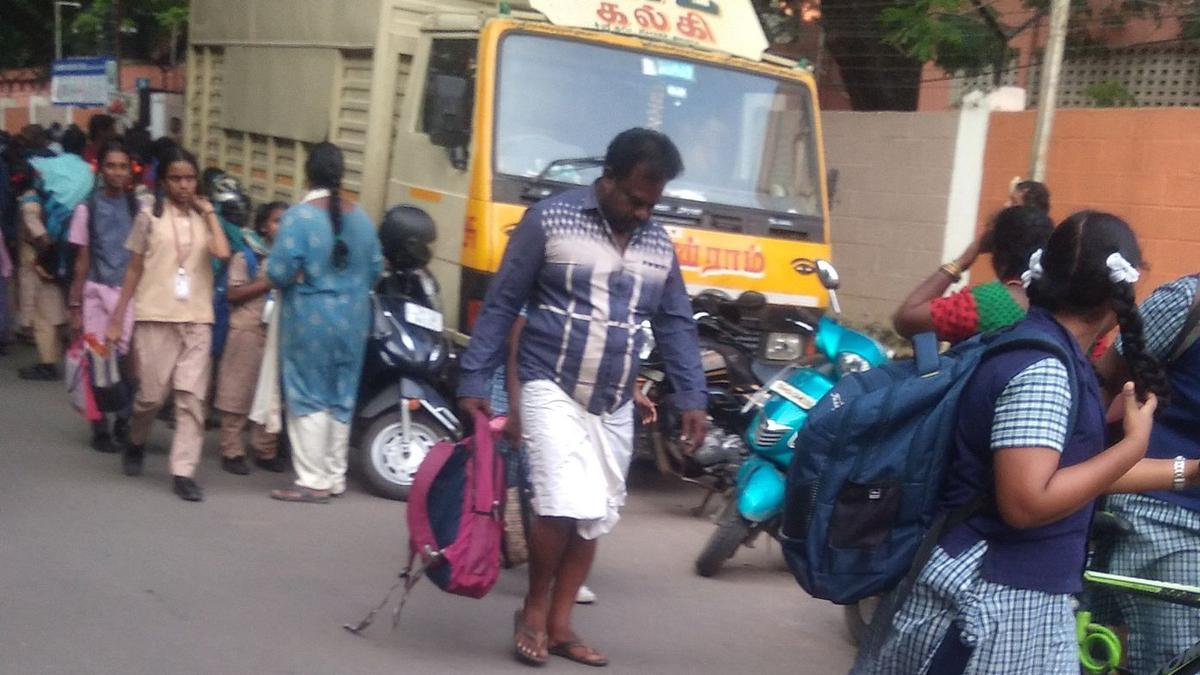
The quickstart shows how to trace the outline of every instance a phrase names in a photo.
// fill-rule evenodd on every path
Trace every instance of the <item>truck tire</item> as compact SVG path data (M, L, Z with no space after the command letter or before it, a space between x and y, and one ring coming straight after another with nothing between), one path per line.
M751 525L743 519L737 511L736 504L731 501L719 520L716 528L695 563L696 573L704 578L714 576L720 569L726 560L730 559L751 534Z
M450 434L428 414L423 411L412 411L410 419L411 441L408 448L402 447L401 431L402 418L399 410L393 409L381 414L371 421L358 444L362 470L371 491L381 497L397 500L406 500L412 485L413 478L421 462L436 443L450 438Z

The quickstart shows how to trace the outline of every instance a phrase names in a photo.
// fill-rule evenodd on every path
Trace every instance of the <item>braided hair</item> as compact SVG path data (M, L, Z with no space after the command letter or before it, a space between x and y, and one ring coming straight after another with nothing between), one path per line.
M1170 388L1161 364L1146 349L1143 323L1136 302L1133 284L1126 280L1114 281L1110 278L1109 257L1118 252L1133 267L1143 266L1143 259L1135 234L1127 223L1112 214L1082 210L1061 223L1050 237L1041 259L1042 274L1033 280L1028 290L1030 303L1054 313L1086 315L1101 309L1111 309L1116 316L1124 346L1124 357L1129 367L1139 398L1144 399L1148 393L1154 393L1163 405L1168 404Z
M343 238L343 215L340 200L341 183L344 175L344 162L341 150L335 144L323 142L314 146L310 152L305 165L306 176L310 185L315 188L322 188L329 191L328 211L335 239L331 255L331 265L336 270L341 271L347 269L349 258L349 248Z

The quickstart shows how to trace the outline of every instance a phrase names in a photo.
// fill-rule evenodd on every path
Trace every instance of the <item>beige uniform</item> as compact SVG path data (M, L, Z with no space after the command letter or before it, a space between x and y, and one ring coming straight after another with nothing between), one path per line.
M135 401L129 439L135 445L144 445L155 416L170 393L174 392L176 427L170 454L170 471L175 476L192 477L199 461L203 442L204 402L210 378L213 311L213 278L209 250L209 228L200 215L194 212L185 214L166 203L161 217L155 217L150 210L144 210L136 217L127 244L129 251L143 256L143 274L134 296L136 320L133 347L139 378L139 390ZM184 274L187 294L178 294L180 268Z
M19 248L20 280L20 306L23 326L32 326L40 363L47 364L57 364L62 355L60 328L67 320L64 289L59 283L44 279L34 271L37 255L33 241L46 234L41 204L26 202L21 206L22 226Z
M221 451L224 458L244 457L245 451L241 434L249 422L247 418L253 400L266 343L267 327L262 318L268 296L263 295L231 307L229 332L219 366L214 407L221 412ZM250 423L251 445L260 459L271 459L277 453L277 436L267 433L258 423ZM228 287L232 289L252 282L244 253L239 252L231 260L228 272ZM265 259L259 265L258 278L266 278Z

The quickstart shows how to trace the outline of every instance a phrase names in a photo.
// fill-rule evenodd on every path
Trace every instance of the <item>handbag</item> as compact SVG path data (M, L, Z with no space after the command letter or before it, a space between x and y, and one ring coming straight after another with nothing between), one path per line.
M85 342L89 379L96 405L100 413L118 413L128 410L131 406L134 394L134 388L128 374L127 360L105 346L88 340Z
M514 447L502 436L498 443L500 453L505 459L506 469L505 486L505 501L502 516L503 531L502 548L502 563L506 569L520 566L529 560L528 534L531 524L531 510L527 458L524 447Z
M99 421L102 415L96 404L91 385L87 352L87 348L82 338L76 340L67 351L64 364L64 379L72 407L89 422Z

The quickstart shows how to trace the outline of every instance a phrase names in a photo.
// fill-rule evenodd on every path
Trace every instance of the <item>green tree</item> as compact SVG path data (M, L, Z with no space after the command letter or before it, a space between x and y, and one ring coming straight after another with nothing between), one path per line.
M3 17L0 21L0 68L20 68L46 66L53 57L53 4L44 0L4 0Z
M837 65L855 110L910 110L916 107L922 63L932 62L951 74L973 76L991 72L995 82L999 83L1012 56L1010 41L1048 15L1049 0L1024 0L1025 11L1007 16L997 11L993 0L806 0L819 2L826 46ZM1200 0L1072 0L1068 55L1103 49L1096 35L1101 31L1117 27L1134 18L1149 18L1161 23L1170 18L1178 18L1183 26L1180 38L1200 43ZM755 0L765 29L775 42L789 42L798 33L799 9L805 0Z
M184 42L188 13L188 0L81 0L82 9L62 8L64 53L68 55L113 54L118 48L122 58L132 58L163 63L169 62L172 51L172 35L177 36L174 49ZM52 0L3 0L0 17L0 68L47 67L54 56L54 4Z
M880 18L887 30L886 41L909 55L923 61L932 61L947 72L974 76L990 71L998 85L1012 54L1009 44L1012 39L1030 28L1049 13L1049 0L1023 0L1024 10L1011 18L996 11L993 3L982 0L896 0L895 4L883 11ZM1099 33L1123 26L1133 18L1150 19L1160 26L1169 18L1181 19L1184 29L1180 37L1187 38L1188 26L1197 26L1198 8L1196 0L1072 0L1067 42L1068 54L1101 51L1105 49Z
M825 45L837 66L854 109L867 111L890 110L912 110L916 108L922 63L887 40L887 32L879 17L887 3L880 0L820 0L820 26L825 34ZM792 42L799 33L803 0L754 0L768 38L776 43Z
M179 49L189 16L187 0L91 0L72 22L72 30L83 49L95 53L112 53L117 44L122 57L130 57L165 64L171 60L170 56Z

